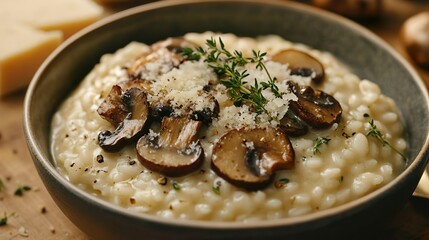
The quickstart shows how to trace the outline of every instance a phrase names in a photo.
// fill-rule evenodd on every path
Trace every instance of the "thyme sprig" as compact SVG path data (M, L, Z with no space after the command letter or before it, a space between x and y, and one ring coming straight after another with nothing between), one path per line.
M220 195L220 186L214 186L213 185L212 190L216 195Z
M173 182L172 185L173 189L177 191L180 191L181 189L181 187L179 183L175 182Z
M375 138L383 144L383 146L387 146L397 153L405 160L406 160L406 156L398 150L386 140L381 132L381 131L378 130L376 124L375 124L373 119L372 118L369 122L370 128L366 135L366 136L370 136Z
M276 78L272 77L264 63L264 57L268 54L264 52L252 50L253 57L245 57L242 52L236 50L232 52L228 50L220 37L218 42L212 37L211 39L207 39L206 42L207 50L202 47L197 47L195 51L189 48L185 48L182 53L188 60L199 60L204 56L206 61L216 74L222 78L221 82L228 88L227 93L235 105L239 106L244 103L251 104L257 113L266 112L265 105L268 101L262 94L262 90L269 89L277 97L281 98L282 96L276 83ZM248 82L243 79L249 76L247 70L239 70L239 67L242 67L250 63L255 64L255 68L259 70L264 71L268 78L268 81L259 83L257 79L254 79L254 85L249 87L244 86Z
M315 154L320 153L320 149L323 144L327 145L331 139L330 139L326 137L317 137L313 142L314 144L312 150L314 155Z

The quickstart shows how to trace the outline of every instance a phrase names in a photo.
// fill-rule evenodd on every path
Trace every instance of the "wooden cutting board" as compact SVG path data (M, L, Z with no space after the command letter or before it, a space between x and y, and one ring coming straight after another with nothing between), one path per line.
M0 220L6 214L9 218L6 226L0 226L0 240L16 239L57 240L85 240L90 239L72 224L59 209L55 204L44 187L33 164L27 148L22 128L22 118L24 91L0 100L0 179L5 187L0 193ZM407 205L386 229L382 230L382 240L397 240L414 239L418 240L429 239L429 200L413 197ZM365 26L372 30L388 42L404 56L407 57L399 41L399 28L404 20L411 15L424 9L429 10L429 3L421 1L387 0L385 6L385 16L377 22L365 23ZM424 80L429 87L429 71L424 69L416 68ZM32 190L24 191L21 197L14 194L17 188L24 186L30 186ZM114 8L110 6L107 11L114 12L125 7L121 6Z

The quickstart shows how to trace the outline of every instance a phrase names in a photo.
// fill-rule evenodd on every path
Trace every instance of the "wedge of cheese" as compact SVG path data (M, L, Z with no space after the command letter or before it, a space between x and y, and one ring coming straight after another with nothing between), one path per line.
M101 18L103 14L103 8L93 1L89 0L0 0L0 97L23 88L27 86L36 70L47 56L66 38L86 26Z
M20 23L4 21L0 25L0 97L23 88L27 86L39 66L45 59L63 40L61 31L44 32Z
M91 0L0 0L0 20L7 19L27 24L41 30L51 31L52 30L59 30L63 32L65 39L69 36L82 28L99 19L103 13L103 8Z

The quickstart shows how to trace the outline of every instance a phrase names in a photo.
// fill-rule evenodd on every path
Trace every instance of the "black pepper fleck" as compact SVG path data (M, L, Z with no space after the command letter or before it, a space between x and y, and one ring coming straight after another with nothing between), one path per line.
M136 161L134 160L130 161L129 160L129 165L133 165L136 164Z
M161 177L157 179L157 182L161 185L166 185L168 181L169 180L165 177Z
M211 86L209 85L205 85L204 87L203 85L203 90L207 92L209 92L211 90Z
M75 163L73 162L70 166L70 167L74 167Z
M344 132L343 131L342 136L346 138L350 138L350 136L346 133Z
M104 158L103 155L99 154L100 155L97 155L96 159L98 163L103 163L104 162Z

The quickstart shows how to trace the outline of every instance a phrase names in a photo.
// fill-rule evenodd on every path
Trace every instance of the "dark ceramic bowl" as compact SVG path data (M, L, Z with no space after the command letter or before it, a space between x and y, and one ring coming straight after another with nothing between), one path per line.
M286 239L349 239L363 233L368 233L371 228L380 228L391 219L396 212L403 207L413 192L426 166L428 155L428 95L422 81L406 62L386 44L367 30L341 17L287 1L199 1L185 0L181 1L163 1L134 8L107 18L87 28L70 38L49 57L36 74L27 92L24 113L24 125L29 149L39 173L52 197L65 214L82 230L95 239L262 239L267 237ZM50 125L53 114L62 102L99 60L102 55L117 50L131 41L150 43L172 36L182 35L188 32L203 32L208 30L234 33L238 35L253 36L268 34L277 34L291 41L304 43L314 48L331 52L362 78L371 79L380 85L383 92L396 101L402 113L409 147L407 167L397 178L385 186L359 199L335 208L299 217L250 223L229 223L162 219L154 216L133 213L96 198L71 184L56 170L50 147Z

